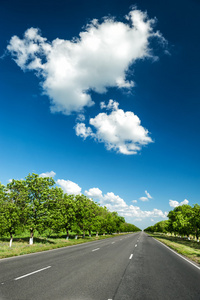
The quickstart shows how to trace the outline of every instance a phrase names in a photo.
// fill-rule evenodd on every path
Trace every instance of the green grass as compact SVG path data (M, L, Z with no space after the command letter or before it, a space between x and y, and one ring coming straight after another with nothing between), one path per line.
M157 239L171 248L180 254L181 254L185 256L191 260L199 264L200 264L200 243L195 242L197 241L190 240L190 241L184 238L175 237L162 234L149 234L153 237Z
M9 257L16 256L38 252L64 247L70 246L93 241L100 240L116 236L116 234L112 235L99 235L98 237L94 236L91 237L87 236L84 238L79 237L78 239L74 239L74 237L72 237L68 240L63 236L60 237L58 236L48 238L48 239L44 237L35 237L34 239L34 243L33 245L29 245L29 237L18 237L13 239L12 247L9 247L9 241L10 239L8 237L0 238L0 259Z

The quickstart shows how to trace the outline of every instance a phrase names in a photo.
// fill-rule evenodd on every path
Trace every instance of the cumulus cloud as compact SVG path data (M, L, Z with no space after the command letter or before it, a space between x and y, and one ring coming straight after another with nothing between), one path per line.
M99 113L96 117L89 120L90 125L92 125L95 131L94 133L92 127L86 127L85 123L77 123L75 127L76 135L81 137L85 139L90 136L99 142L104 143L107 149L110 150L112 149L120 153L128 155L136 154L140 150L142 146L146 145L152 142L152 139L148 135L148 130L143 127L139 118L133 112L129 111L125 112L121 109L118 108L119 103L115 102L117 101L110 100L108 104L109 105L101 104L101 108L111 109L111 113Z
M42 173L38 176L40 177L44 177L42 178L47 177L53 177L57 174L53 171L49 171L51 172Z
M144 202L148 201L150 200L146 197L141 197L138 199Z
M87 191L85 191L86 196L88 196L97 200L102 206L106 206L107 207L109 211L117 211L120 215L125 217L129 219L133 219L134 217L134 220L138 219L142 220L146 218L161 218L166 219L167 215L167 212L162 212L162 210L156 209L156 208L151 211L144 211L140 209L140 207L132 205L128 205L120 196L116 195L112 192L109 192L103 195L102 191L98 188L92 188ZM135 203L135 200L131 202Z
M77 184L69 180L59 179L55 182L63 189L64 193L77 195L81 194L81 187Z
M186 198L185 200L179 203L178 201L174 200L169 200L169 205L174 208L180 206L190 203L189 202Z
M103 197L102 192L99 188L92 188L87 191L85 191L86 196L90 197L95 198L101 199Z
M164 40L160 33L154 31L154 20L148 18L146 13L133 8L122 23L111 17L104 18L102 22L94 20L84 28L86 30L79 33L79 37L68 40L57 38L51 42L42 36L40 30L36 28L30 28L26 30L22 39L17 36L12 37L7 48L10 53L17 64L23 71L30 70L35 71L39 76L44 93L51 99L51 112L61 112L67 115L73 112L81 112L85 108L94 104L90 91L92 90L98 93L105 93L109 87L125 88L128 89L134 86L134 82L128 80L127 76L129 68L135 61L153 56L151 52L150 41L155 37L159 42ZM136 151L135 147L130 146L130 151ZM93 122L98 122L100 117ZM121 150L127 153L127 149Z
M76 135L82 137L84 139L85 139L90 136L91 137L95 137L94 133L93 133L91 128L89 127L85 127L87 126L83 123L77 123L75 127Z

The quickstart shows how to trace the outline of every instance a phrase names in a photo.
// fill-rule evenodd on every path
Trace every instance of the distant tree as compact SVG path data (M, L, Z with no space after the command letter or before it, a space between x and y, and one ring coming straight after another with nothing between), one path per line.
M76 195L75 198L75 214L76 220L74 228L77 233L83 232L83 239L85 236L85 232L91 230L93 220L95 217L95 213L92 207L93 207L93 201L87 198L86 196L82 195Z
M94 231L96 232L96 236L98 236L99 231L101 227L101 209L99 205L95 202L89 199L88 203L89 207L88 220L88 226L89 236L91 236L92 231Z
M109 233L113 233L117 231L117 226L115 220L115 214L112 213L108 211L108 212L105 217L106 217L105 220L105 224L106 232Z
M150 226L144 229L145 232L149 232L153 233L154 231L154 226Z
M117 212L113 212L112 214L114 219L116 229L116 233L117 231L119 234L121 227L121 225L125 223L125 218L121 216L119 216Z
M143 230L147 232L151 232L154 233L152 232L167 233L168 231L168 220L162 220L164 221L160 221L155 224L152 226L150 226L145 229Z
M75 208L75 206L74 195L71 195L63 194L63 190L57 187L54 189L52 189L52 191L55 195L52 199L52 200L50 208L50 218L49 218L52 225L50 226L54 229L53 230L57 232L65 230L66 232L66 239L69 239L69 233L72 229L76 221Z

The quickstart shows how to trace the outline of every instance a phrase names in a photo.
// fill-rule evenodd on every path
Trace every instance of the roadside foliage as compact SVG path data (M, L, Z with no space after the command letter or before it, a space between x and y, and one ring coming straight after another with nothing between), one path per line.
M71 231L75 232L77 236L83 233L83 238L87 232L90 235L95 232L97 236L100 232L101 234L119 232L130 232L139 231L139 228L132 224L126 223L124 218L119 216L117 212L110 212L106 207L102 207L97 203L83 195L69 195L64 193L62 189L57 187L53 178L47 177L41 177L34 173L29 175L23 180L13 180L5 186L0 183L0 236L10 234L10 247L12 244L12 240L15 233L23 232L29 230L30 234L30 244L33 244L33 238L35 230L40 234L45 232L47 236L57 233L65 232L68 240Z
M171 211L168 214L168 220L159 222L154 225L149 227L144 230L148 232L170 233L176 235L182 236L186 236L189 240L191 235L195 237L197 241L199 241L200 231L200 205L196 204L192 207L189 205L184 205L176 207Z

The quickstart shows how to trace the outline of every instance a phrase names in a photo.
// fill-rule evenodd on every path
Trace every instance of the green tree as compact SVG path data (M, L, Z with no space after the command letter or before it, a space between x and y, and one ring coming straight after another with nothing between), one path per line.
M16 206L18 210L18 215L20 222L20 228L22 231L25 227L27 223L28 219L28 206L29 202L27 185L25 180L14 180L14 179L9 183L7 185L7 189L8 191L7 196L10 200L11 202L15 203Z
M200 231L200 205L197 204L196 203L192 209L191 214L192 214L191 219L191 223L193 231L194 235L195 234L197 241L199 241Z
M72 230L76 220L75 210L75 206L74 195L71 195L63 194L63 190L57 187L56 188L52 190L55 195L50 208L50 219L52 226L53 229L57 232L65 230L67 235L66 238L67 240L69 237L69 231Z
M5 186L0 183L0 235L2 235L7 232L8 232L7 220L6 215L4 210L6 195L6 190Z
M9 233L10 237L10 247L12 246L13 236L20 226L20 217L21 213L20 208L17 204L15 200L12 196L12 192L6 188L4 186L0 185L0 192L1 196L0 205L0 228L1 234Z
M192 232L191 218L192 216L192 209L190 205L183 205L175 208L174 209L174 210L169 212L168 216L170 220L170 222L173 228L174 233L177 234L177 233L181 235L187 235L189 239L189 236Z
M120 216L119 216L117 212L112 212L113 220L114 218L116 233L117 231L119 234L121 226L124 222L125 224L125 220L124 217Z
M83 232L83 239L85 236L85 232L91 230L93 219L95 215L93 210L91 209L93 204L91 203L94 202L86 197L87 196L81 195L76 195L75 198L75 210L76 220L74 228L77 233Z
M117 228L115 220L115 213L113 216L113 213L112 213L108 211L107 211L105 215L104 226L105 231L108 233L112 233L116 232Z
M36 230L40 233L44 231L47 227L48 221L48 201L51 196L51 191L50 187L52 187L55 183L56 182L52 179L54 178L46 177L40 177L39 175L32 173L34 174L29 174L26 178L26 182L28 193L29 202L28 206L28 222L27 222L30 229L30 244L34 243L33 242L33 236L34 230Z

